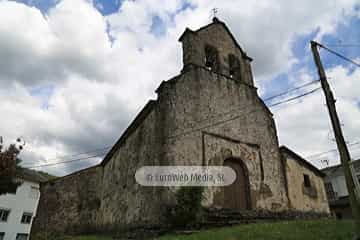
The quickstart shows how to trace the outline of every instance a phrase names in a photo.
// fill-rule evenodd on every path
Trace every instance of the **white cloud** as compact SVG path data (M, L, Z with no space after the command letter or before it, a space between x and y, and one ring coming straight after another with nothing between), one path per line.
M322 91L318 91L317 93L303 98L299 104L292 104L286 105L278 109L275 107L273 111L277 124L280 143L288 145L305 156L308 156L335 148L336 146L327 108L325 104L325 99ZM328 75L333 77L329 81L336 100L336 105L340 121L343 125L343 133L347 142L350 143L360 141L360 109L358 105L360 98L359 94L360 84L358 80L360 77L360 69L358 68L351 72L349 68L338 66L327 70ZM322 159L329 159L331 165L340 163L336 152L331 153L318 156L310 159L312 163L319 167L326 167L321 162ZM350 148L353 158L360 158L359 145Z
M28 144L23 154L24 162L42 162L46 159L101 147L113 143L127 125L129 121L149 98L154 96L154 90L161 81L179 73L181 69L181 45L176 41L186 26L195 29L210 22L211 7L219 7L219 17L227 23L242 46L254 60L255 77L259 83L289 69L292 63L297 60L291 51L291 47L296 36L320 29L318 36L335 31L337 24L344 21L354 14L352 9L357 1L305 1L299 2L279 1L272 3L265 1L242 2L226 1L189 1L194 7L180 10L185 1L156 1L144 0L123 2L118 12L106 17L102 16L89 1L75 0L62 0L44 16L38 9L11 1L0 1L0 52L3 56L0 60L0 110L3 114L0 132L7 140L22 136L26 139ZM304 152L313 152L308 146L309 138L296 141L292 140L293 132L297 133L305 127L322 126L318 131L324 137L323 125L321 110L312 105L301 104L306 112L314 113L315 120L303 125L299 124L299 113L293 108L280 116L280 135L283 142L293 142L294 146ZM48 100L49 109L42 108L42 99L29 93L31 89L50 84L54 85L54 93ZM157 37L151 33L152 20L154 16L160 17L165 27L165 34ZM51 167L55 173L64 173L74 170L74 164ZM351 77L344 69L334 69L334 74ZM344 125L352 131L358 127L356 122L350 121ZM345 109L354 108L353 101L351 100ZM324 148L329 144L324 140L319 150ZM345 95L351 86L343 86ZM115 40L111 43L107 30ZM306 79L307 69L301 75Z
M326 33L332 33L339 24L344 21L346 17L355 15L354 6L357 1L346 1L327 0L313 1L309 0L301 1L290 1L286 0L273 2L271 1L225 1L221 4L214 0L204 1L193 0L202 8L208 11L214 6L219 7L219 15L231 28L239 42L252 58L254 58L254 69L258 81L268 80L277 74L288 71L293 63L297 61L291 50L292 44L296 37L301 35L308 34L319 29L317 40Z
M96 79L101 80L104 75L105 69L103 64L106 59L106 55L110 49L110 43L105 32L106 30L106 23L101 14L88 3L80 0L74 1L63 1L50 10L48 16L43 16L38 9L14 2L2 1L0 7L1 24L0 25L0 37L2 40L0 46L0 51L8 57L0 59L0 70L1 84L6 82L2 79L7 79L11 81L17 81L25 85L30 86L47 82L55 83L64 81L69 73L76 73L85 76L90 79Z

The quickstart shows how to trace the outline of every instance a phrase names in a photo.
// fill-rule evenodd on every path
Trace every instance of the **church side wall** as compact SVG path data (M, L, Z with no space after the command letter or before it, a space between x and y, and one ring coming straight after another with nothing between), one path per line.
M102 166L95 166L64 177L41 184L40 189L41 193L38 208L38 212L34 221L31 235L41 234L43 236L53 233L78 233L95 231L98 226L98 220L97 215L99 212L101 201L99 194L99 189L101 189L102 170Z
M135 180L135 173L138 168L148 165L157 165L161 164L161 146L162 142L160 137L162 129L161 121L161 112L156 104L149 114L142 120L136 128L122 143L111 159L104 167L102 191L101 218L102 229L109 231L146 225L155 225L159 223L161 219L163 207L161 200L161 192L162 188L146 187L137 184Z

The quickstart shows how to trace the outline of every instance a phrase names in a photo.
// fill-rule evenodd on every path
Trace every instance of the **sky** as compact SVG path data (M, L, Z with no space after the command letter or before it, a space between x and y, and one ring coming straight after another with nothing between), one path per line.
M8 145L20 136L27 143L20 156L23 166L30 167L84 158L89 158L69 163L46 166L35 168L60 176L98 163L149 99L156 99L154 91L160 83L180 73L182 66L182 50L178 38L187 26L194 30L211 22L213 7L218 9L217 17L226 23L241 46L253 60L252 67L258 92L263 99L278 93L318 79L309 44L310 40L315 40L360 63L360 0L247 1L181 0L127 0L20 0L14 1L0 0L0 109L1 115L0 134ZM313 164L320 168L339 163L336 151L314 157L313 154L330 150L336 147L322 91L317 92L288 103L270 108L274 115L280 144L286 145L309 160ZM320 53L336 99L336 104L346 140L349 144L352 158L360 158L360 145L352 144L360 140L360 68L321 49ZM311 85L276 101L302 94L318 86Z

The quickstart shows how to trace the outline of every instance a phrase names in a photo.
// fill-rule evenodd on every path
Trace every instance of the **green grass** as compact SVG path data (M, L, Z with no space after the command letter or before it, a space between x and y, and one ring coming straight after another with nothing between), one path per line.
M76 237L69 237L69 239L74 240L112 240L113 238L106 236L78 236Z
M241 225L237 226L213 229L200 232L188 235L166 235L156 239L157 240L347 240L352 239L354 227L352 221L320 220L316 220L314 221L295 221L271 223L265 223ZM71 238L73 240L111 240L111 237L89 236L80 236Z
M347 240L352 239L353 235L352 232L354 227L352 221L321 220L317 220L315 221L296 221L272 223L250 224L205 231L190 235L170 235L159 238L156 240L216 240L220 239L225 240L270 240L323 240Z

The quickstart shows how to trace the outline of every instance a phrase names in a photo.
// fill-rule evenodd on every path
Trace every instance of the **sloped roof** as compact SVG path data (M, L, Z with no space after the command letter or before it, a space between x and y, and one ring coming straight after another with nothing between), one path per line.
M332 174L341 169L342 169L342 164L339 164L331 166L324 168L320 170L328 176ZM353 163L355 168L360 168L360 159L356 159L358 160L354 160Z
M296 160L301 164L310 170L314 172L320 176L323 177L327 176L323 173L323 172L313 165L308 161L287 147L285 146L280 146L280 148L279 148L281 153L286 153L293 157Z
M16 177L21 179L39 183L44 182L56 177L43 172L41 172L33 170L26 168L21 168L21 167L16 170Z
M186 34L191 33L195 33L195 34L199 32L216 24L220 24L226 31L229 35L232 40L238 49L239 49L243 56L244 57L251 61L254 60L245 53L247 52L244 52L239 44L229 29L224 22L220 21L218 18L214 17L212 22L209 24L202 27L197 30L194 31L188 28L186 28L184 32L181 35L179 39L179 41L182 41L183 38Z
M148 114L152 111L155 106L157 102L156 100L149 100L148 102L135 118L121 136L111 149L106 155L100 164L100 165L104 166L112 157L115 153L131 134L131 133L135 131L140 124L141 124Z

